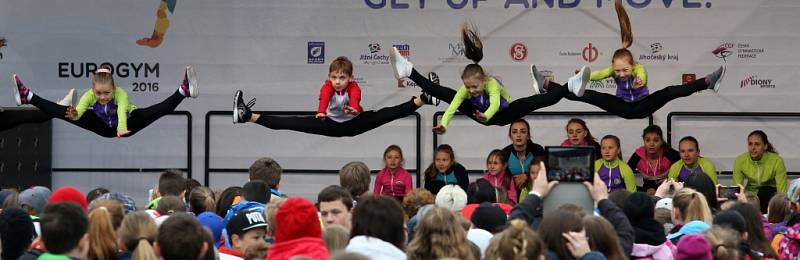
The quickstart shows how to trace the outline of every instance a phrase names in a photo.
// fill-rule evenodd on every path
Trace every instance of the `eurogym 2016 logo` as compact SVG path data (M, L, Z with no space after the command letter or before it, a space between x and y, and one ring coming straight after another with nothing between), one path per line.
M365 65L389 65L389 56L381 54L382 50L381 45L377 43L372 43L368 44L368 49L369 53L361 54L359 60Z
M579 51L559 51L559 56L576 57L580 57L584 61L591 63L597 60L600 56L605 55L597 46L590 42Z
M158 8L156 11L156 20L155 24L154 29L150 37L141 38L135 42L139 45L154 48L158 47L163 41L170 24L168 13L169 11L169 15L174 14L175 9L177 0L161 0Z
M525 60L527 58L528 54L528 49L526 45L520 42L515 42L510 48L509 53L512 60L516 62L521 62Z
M411 53L410 52L410 44L406 44L402 43L404 44L397 44L393 45L393 47L397 48L401 56L407 59L409 59ZM399 79L397 82L397 87L400 88L413 87L417 86L414 82L409 80Z
M307 64L325 64L325 42L307 42Z
M774 84L772 79L762 79L755 75L747 77L740 82L740 88L751 87L751 86L761 88L776 88L776 85Z

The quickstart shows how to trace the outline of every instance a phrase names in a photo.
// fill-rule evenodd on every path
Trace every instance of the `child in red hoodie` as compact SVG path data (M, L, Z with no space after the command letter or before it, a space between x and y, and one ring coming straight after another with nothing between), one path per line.
M243 97L243 92L239 89L234 96L233 118L234 123L256 123L271 129L280 130L291 130L313 134L335 137L355 136L373 129L392 121L412 115L418 108L425 104L431 104L435 102L425 93L406 102L392 107L386 107L376 111L364 111L360 105L361 95L360 87L353 79L353 65L346 57L342 56L337 58L330 64L328 78L321 87L317 112L314 116L299 116L293 117L269 115L252 112L250 108L255 104L255 98L245 104Z
M379 194L393 197L402 202L403 199L406 194L410 193L413 187L411 174L402 167L404 160L401 148L396 145L391 145L384 151L384 162L385 166L377 175L374 186L374 194Z
M295 256L305 256L313 260L317 260L328 259L329 255L325 243L321 238L322 232L320 221L315 206L311 202L304 198L288 198L280 207L277 212L275 219L276 225L275 244L269 249L267 259L270 260L288 260Z

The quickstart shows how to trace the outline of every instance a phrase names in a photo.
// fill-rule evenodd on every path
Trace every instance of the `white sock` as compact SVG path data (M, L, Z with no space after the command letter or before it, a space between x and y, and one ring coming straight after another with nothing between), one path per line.
M29 89L28 90L27 100L29 101L31 100L33 96L33 92Z

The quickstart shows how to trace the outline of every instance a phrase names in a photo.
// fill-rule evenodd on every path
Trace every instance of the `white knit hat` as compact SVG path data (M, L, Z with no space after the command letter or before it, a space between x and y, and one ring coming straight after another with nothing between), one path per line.
M436 196L435 202L436 206L448 209L455 212L459 212L467 203L467 195L463 189L456 185L446 185L440 189Z

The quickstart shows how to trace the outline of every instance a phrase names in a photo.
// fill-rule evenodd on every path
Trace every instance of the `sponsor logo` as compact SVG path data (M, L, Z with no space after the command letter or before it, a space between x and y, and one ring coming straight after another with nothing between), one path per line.
M739 59L755 59L766 51L764 48L758 48L753 46L749 43L738 42L740 43L725 42L719 45L719 46L712 50L712 54L726 62L728 57L735 57Z
M509 52L510 56L512 60L516 62L520 62L524 61L527 57L528 53L528 49L526 45L522 43L518 42L511 45Z
M589 89L614 89L617 87L615 82L613 78L609 78L608 79L592 81L587 85L588 90Z
M447 52L447 56L439 57L438 60L443 63L460 63L467 62L465 55L464 57L465 49L463 43L459 42L449 42L447 48L448 48Z
M637 60L644 61L654 61L658 62L673 61L678 61L679 58L677 53L668 53L664 51L664 46L659 42L650 44L650 54L640 54Z
M696 74L692 73L686 73L682 74L682 84L684 84L684 85L696 80Z
M369 43L368 46L368 53L365 54L361 54L359 59L363 65L389 65L389 56L381 54L382 50L380 43Z
M325 42L307 42L307 64L325 64Z
M396 48L397 48L401 56L407 58L405 59L410 59L410 45L408 44L396 44L392 46ZM397 81L397 87L399 88L414 87L417 85L413 82L414 81L401 79Z
M740 88L750 87L767 88L776 88L776 84L775 86L773 79L764 79L759 77L755 75L754 75L752 76L747 77L740 82Z
M585 46L581 49L577 51L570 50L564 51L559 51L559 56L572 57L580 57L584 61L592 63L597 60L601 56L605 54L597 48L594 44L590 42Z
M581 54L584 61L591 62L589 63L596 61L599 56L599 52L597 48L592 45L592 43L589 43L588 46L584 47L582 50Z

